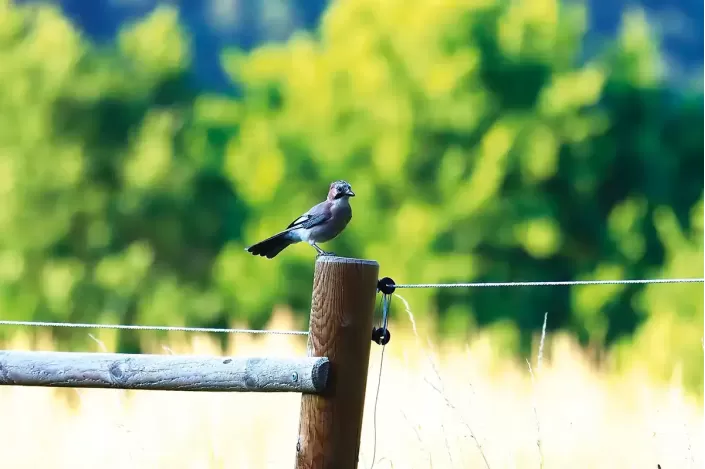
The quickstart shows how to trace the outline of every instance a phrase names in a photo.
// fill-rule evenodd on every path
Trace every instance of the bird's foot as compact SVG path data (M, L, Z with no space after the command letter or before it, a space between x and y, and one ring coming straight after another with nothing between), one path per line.
M336 256L336 254L332 252L329 252L321 250L317 255L316 257L327 256Z

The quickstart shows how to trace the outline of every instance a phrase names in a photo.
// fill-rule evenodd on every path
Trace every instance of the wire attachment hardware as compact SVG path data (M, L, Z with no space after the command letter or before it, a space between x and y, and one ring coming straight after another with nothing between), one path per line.
M395 292L396 286L394 280L389 277L384 277L378 281L377 289L381 292L386 295L390 295Z
M391 338L391 334L388 328L389 307L392 293L395 291L395 284L394 280L388 277L384 277L378 281L377 290L383 293L382 302L382 327L377 328L373 327L372 334L372 341L380 345L384 345L388 344Z
M381 327L377 328L373 327L372 334L372 341L380 345L386 345L390 341L391 337L390 331Z

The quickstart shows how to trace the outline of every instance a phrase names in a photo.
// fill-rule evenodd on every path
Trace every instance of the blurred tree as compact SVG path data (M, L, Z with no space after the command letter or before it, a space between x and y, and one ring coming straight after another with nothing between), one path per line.
M507 281L702 276L703 132L703 91L666 89L657 45L641 15L627 15L621 34L597 56L583 61L584 8L551 0L528 2L483 1L343 0L331 4L316 35L298 34L285 44L261 46L250 53L231 51L223 57L224 67L243 92L237 99L203 93L192 86L189 42L173 9L161 8L122 31L113 47L92 46L50 5L19 6L0 0L0 252L0 310L2 317L157 324L224 325L237 318L260 328L276 303L289 304L305 318L310 299L313 252L308 246L293 246L274 262L244 254L243 247L275 231L325 195L330 180L346 178L356 191L353 224L329 247L340 254L378 259L383 273L401 282ZM696 355L702 363L702 285L402 291L420 317L439 318L442 332L463 338L475 328L489 326L513 352L528 353L531 337L548 310L550 329L564 328L599 348L619 343L619 357L633 357L665 341L647 364L661 377L676 360L687 362L687 384L702 388L702 368L687 361ZM134 336L122 335L122 351L138 349Z
M227 172L251 211L244 228L245 237L221 255L220 281L253 291L264 281L275 288L232 298L244 310L270 310L274 301L287 300L301 308L307 303L312 259L308 247L294 248L275 263L240 256L242 246L278 229L282 222L323 196L328 181L346 177L356 190L353 224L334 245L336 252L379 259L383 273L403 282L497 281L638 278L678 273L666 269L666 240L658 234L656 212L673 213L681 229L696 236L703 229L691 223L688 214L703 198L703 92L677 94L663 87L657 46L641 16L626 15L622 34L598 57L582 63L580 46L585 28L584 8L551 0L533 2L371 1L337 1L328 9L317 37L300 33L285 45L260 47L248 55L234 50L223 58L226 68L244 92L227 154ZM520 349L527 354L532 333L541 326L544 311L549 311L549 327L573 330L583 342L602 347L633 333L646 318L668 313L654 302L639 302L644 286L411 291L407 294L417 314L439 315L444 332L463 336L476 325L513 324L520 334ZM677 287L691 294L682 300L702 310L702 285ZM677 288L649 287L649 294L672 299ZM702 276L702 264L689 274ZM697 340L701 326L689 333Z
M175 10L161 9L121 34L117 48L98 48L86 43L52 6L15 7L6 0L0 2L0 57L2 81L0 88L0 207L0 310L4 318L70 321L100 321L131 323L225 323L225 306L211 282L211 265L226 240L237 235L242 216L229 183L222 177L219 162L225 136L193 124L192 107L197 95L188 82L188 44L177 23ZM121 350L135 351L139 346L132 335L122 334Z

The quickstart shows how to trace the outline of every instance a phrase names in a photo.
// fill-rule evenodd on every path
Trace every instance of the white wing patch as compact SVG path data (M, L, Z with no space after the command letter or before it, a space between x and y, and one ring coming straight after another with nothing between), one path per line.
M301 224L309 219L311 217L308 215L302 215L291 223L290 226L293 226Z
M305 214L299 217L290 224L286 231L290 232L290 236L291 236L299 241L307 242L309 233L306 229L306 222L312 219L310 215Z

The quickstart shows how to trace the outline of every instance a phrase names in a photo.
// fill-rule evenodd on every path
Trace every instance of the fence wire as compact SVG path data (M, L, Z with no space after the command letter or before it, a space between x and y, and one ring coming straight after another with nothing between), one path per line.
M622 280L586 280L564 281L548 281L526 282L487 282L465 283L442 283L434 284L430 283L422 284L397 284L393 286L398 289L425 288L464 288L487 287L517 287L564 286L589 285L637 284L654 284L677 283L701 283L705 282L705 278L672 278L668 279L644 279Z
M15 326L46 327L85 328L94 329L116 329L139 330L187 332L222 333L228 333L233 334L237 333L258 334L303 335L308 335L307 331L242 329L226 328L180 327L182 326L158 326L136 325L110 324L77 323L59 322L29 321L22 321L0 320L0 325Z
M192 332L211 333L241 334L304 335L308 335L308 331L244 329L228 328L187 327L177 326L160 326L86 323L0 320L0 326L56 327L95 329L114 329L148 331ZM586 280L562 281L512 282L484 282L462 283L447 283L399 284L393 285L396 289L441 288L474 288L497 287L531 287L554 286L600 285L629 284L667 284L690 283L705 283L705 278L671 278L669 279L644 279L622 280Z

